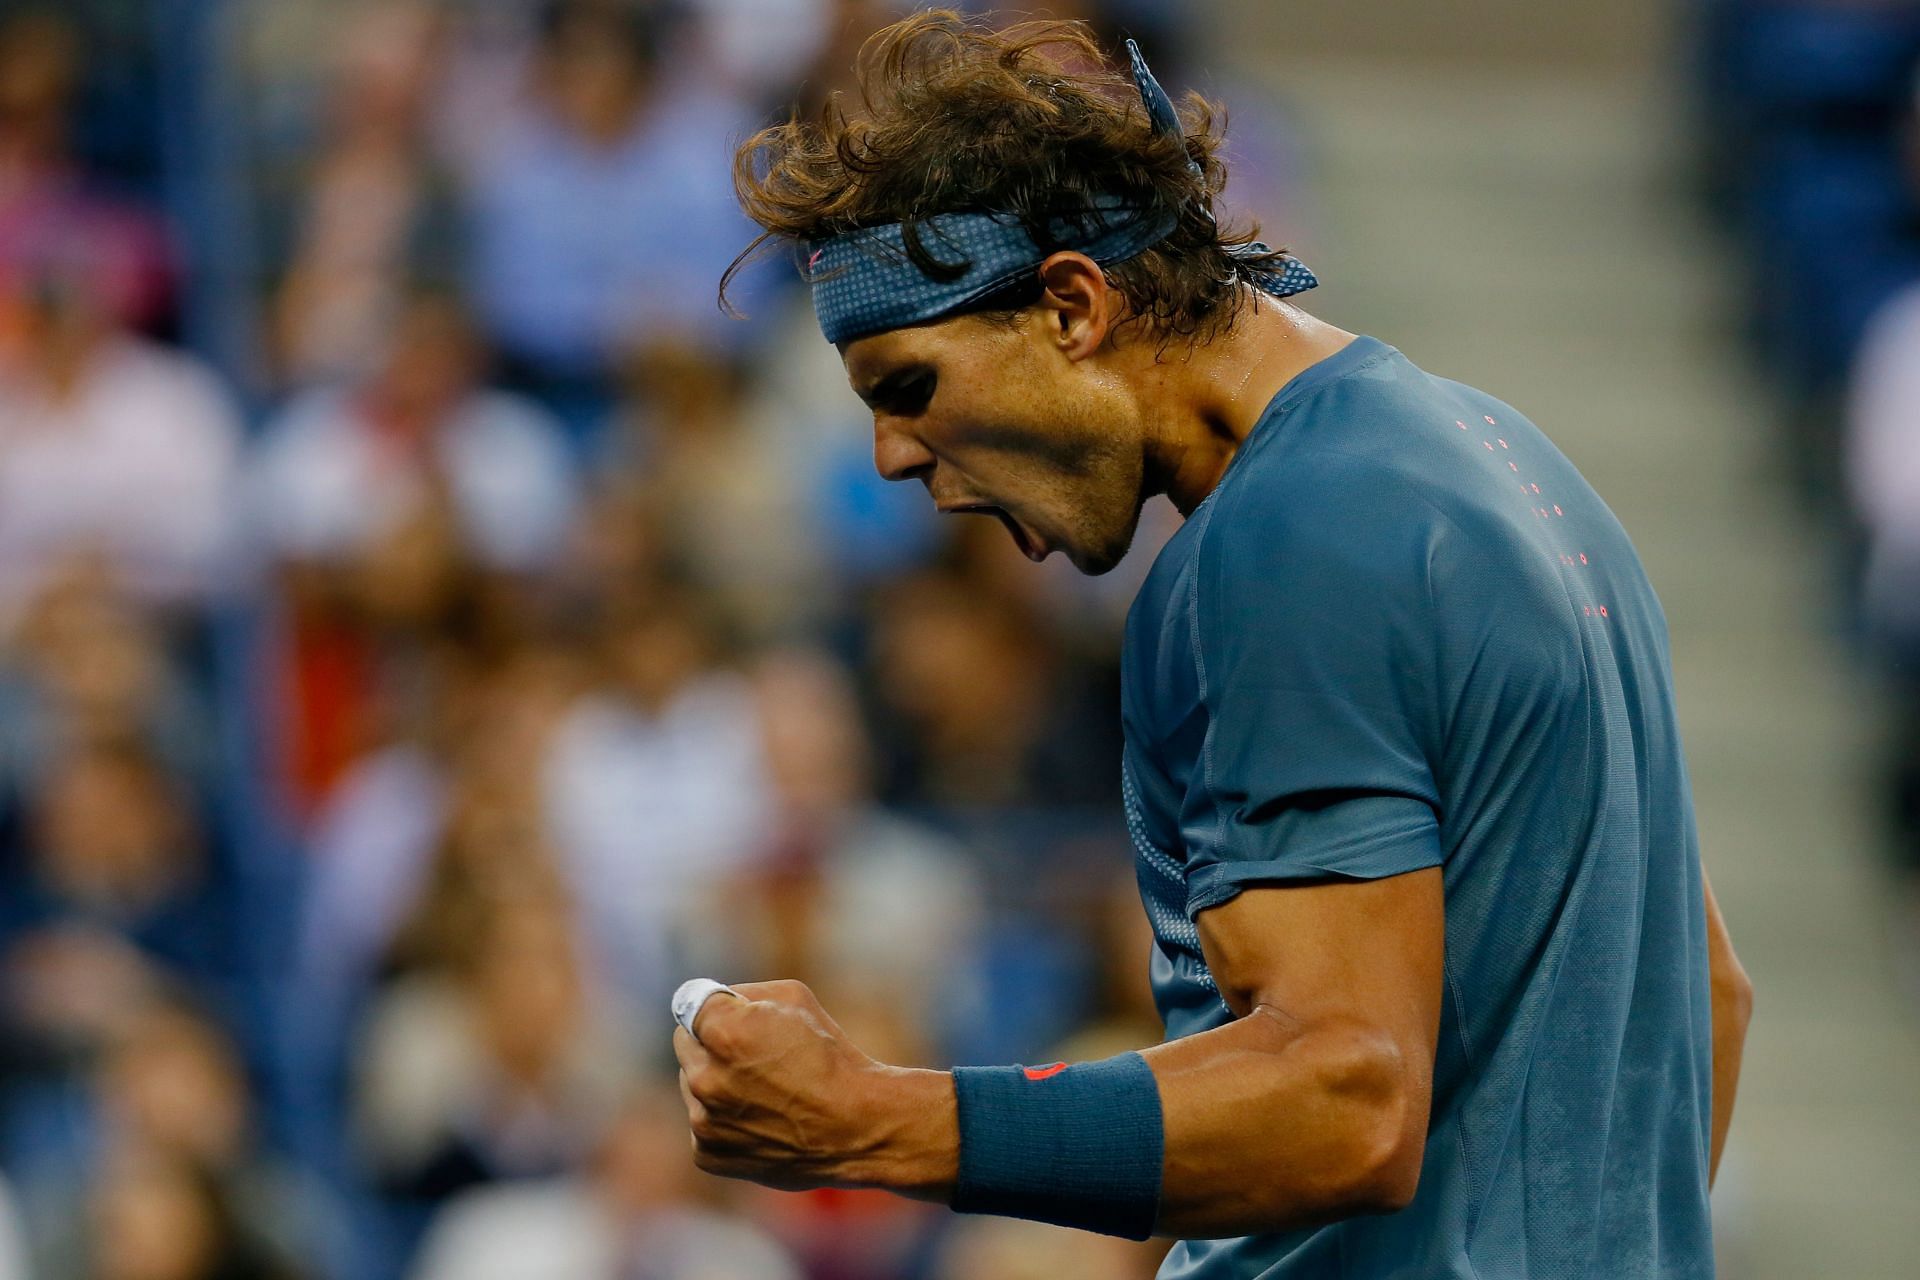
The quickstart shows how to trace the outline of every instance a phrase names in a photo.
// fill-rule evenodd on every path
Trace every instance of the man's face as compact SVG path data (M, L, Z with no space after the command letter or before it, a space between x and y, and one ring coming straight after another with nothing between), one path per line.
M1094 359L1071 361L1047 337L1052 312L1038 306L1022 312L1011 326L969 315L856 339L842 350L851 385L874 412L875 466L889 480L921 479L940 510L988 513L1002 520L1022 552L1035 561L1058 549L1083 573L1102 574L1115 566L1131 545L1144 496L1145 445L1141 414L1123 375Z

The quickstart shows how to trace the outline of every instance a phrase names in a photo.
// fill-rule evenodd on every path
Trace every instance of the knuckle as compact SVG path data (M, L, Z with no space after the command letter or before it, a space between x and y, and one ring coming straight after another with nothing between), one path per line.
M789 1004L801 999L810 998L811 994L805 983L794 979L774 979L760 982L736 985L736 990L751 1002L767 1002L779 1004Z
M718 1074L710 1068L696 1068L685 1072L687 1088L692 1097L705 1109L709 1107L719 1100L721 1091Z
M709 1017L704 1020L699 1039L702 1047L712 1054L728 1056L738 1048L737 1032L731 1019Z

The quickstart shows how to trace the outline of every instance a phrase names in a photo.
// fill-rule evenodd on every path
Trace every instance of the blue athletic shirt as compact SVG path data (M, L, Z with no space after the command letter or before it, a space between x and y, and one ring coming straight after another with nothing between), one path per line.
M1175 1245L1161 1279L1638 1280L1712 1276L1708 1197L1711 1035L1703 891L1690 793L1675 717L1664 615L1624 530L1568 460L1516 410L1472 388L1425 373L1392 347L1363 336L1282 387L1218 484L1159 555L1128 617L1124 664L1124 793L1142 893L1156 936L1150 977L1170 1038L1230 1022L1200 948L1194 916L1254 886L1384 877L1441 866L1445 901L1445 985L1428 1134L1417 1194L1407 1209L1294 1232Z

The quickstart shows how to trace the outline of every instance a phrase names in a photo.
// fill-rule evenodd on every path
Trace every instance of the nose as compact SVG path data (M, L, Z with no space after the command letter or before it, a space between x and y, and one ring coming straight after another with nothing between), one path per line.
M876 415L874 429L874 465L879 474L889 482L929 477L936 462L935 456L912 432L886 415Z

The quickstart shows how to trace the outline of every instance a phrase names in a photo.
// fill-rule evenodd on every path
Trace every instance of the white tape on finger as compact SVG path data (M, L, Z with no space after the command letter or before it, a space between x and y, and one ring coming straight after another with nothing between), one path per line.
M682 983L673 996L671 1002L672 1013L677 1023L692 1035L696 1035L694 1025L700 1012L707 1000L716 994L723 994L740 998L729 986L708 978L694 978Z

